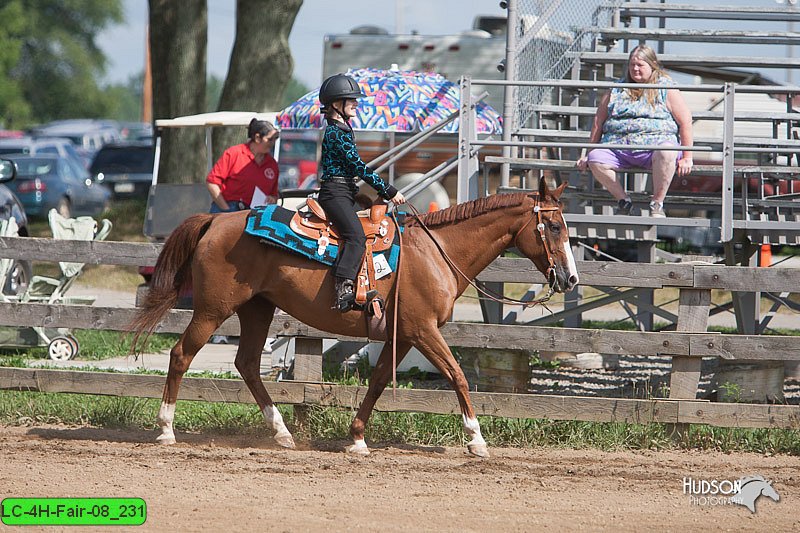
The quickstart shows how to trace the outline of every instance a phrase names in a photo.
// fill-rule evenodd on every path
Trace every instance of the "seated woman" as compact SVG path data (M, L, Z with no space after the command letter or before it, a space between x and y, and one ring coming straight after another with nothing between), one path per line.
M674 83L662 68L653 49L646 45L638 45L629 55L626 78L620 82L664 85L663 89L647 89L615 88L604 95L598 105L592 128L589 142L613 144L693 146L692 115L679 91L668 87ZM663 203L675 172L680 176L690 174L693 164L691 151L680 152L676 150L621 150L600 148L591 150L587 156L581 157L577 163L579 170L590 168L595 179L603 185L618 201L618 214L630 215L633 205L630 197L617 181L616 170L635 168L652 169L653 181L653 192L650 210L651 217L665 217Z

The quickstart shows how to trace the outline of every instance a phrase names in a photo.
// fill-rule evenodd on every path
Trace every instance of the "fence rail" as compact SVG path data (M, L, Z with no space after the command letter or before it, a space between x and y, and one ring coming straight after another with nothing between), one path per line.
M682 263L660 264L577 261L582 286L617 286L649 288L683 287L687 288L718 289L747 292L757 291L770 292L795 291L800 281L800 268L754 268L700 263ZM23 237L0 237L0 257L5 258L54 262L75 261L91 264L102 264L132 266L153 266L163 245L156 243L141 243L114 241L78 241ZM543 283L546 278L531 265L530 260L518 258L499 258L487 267L477 278L481 281L501 281L519 283Z
M656 355L698 357L718 357L730 360L800 360L800 337L722 334L711 332L649 332L491 324L459 322L449 322L440 329L449 346L493 349L540 350L579 352L595 352L623 355ZM126 331L137 309L127 308L21 303L0 303L0 325L26 327L33 326L120 331ZM317 338L334 338L367 342L366 338L332 334L309 326L288 315L276 315L270 328L270 336L295 336ZM188 310L171 310L157 328L156 333L183 333L193 313ZM221 335L236 336L240 334L238 319L232 316L216 332Z
M472 396L479 414L507 417L597 421L699 423L733 427L800 427L800 406L786 405L720 404L696 400L701 357L716 357L729 361L800 361L800 337L719 334L705 331L705 322L710 313L710 290L793 292L800 282L800 269L731 267L700 263L672 264L578 262L582 285L648 289L676 287L681 293L677 332L649 332L451 322L444 325L441 332L449 345L457 347L585 352L627 355L666 355L673 358L670 399L641 400L487 393L476 393ZM0 370L0 389L101 394L160 398L163 382L162 377L132 375L7 368ZM110 241L96 242L0 237L0 257L48 261L83 261L94 264L153 265L162 245ZM126 308L24 303L0 303L0 326L38 326L125 331L137 309ZM266 386L279 403L332 405L353 408L361 401L365 388L269 381ZM396 401L383 397L377 406L379 410L455 413L458 408L454 393L446 391L398 390ZM250 394L239 381L189 379L190 386L181 389L183 399L252 402ZM542 283L546 280L525 259L499 258L478 276L483 281ZM271 336L296 336L321 345L321 338L367 341L361 338L345 337L315 329L287 315L276 315L270 329ZM170 310L156 331L182 333L191 318L191 310ZM232 317L219 328L219 334L238 335L238 318ZM321 362L321 356L305 356L298 351L298 357L315 357L316 364Z

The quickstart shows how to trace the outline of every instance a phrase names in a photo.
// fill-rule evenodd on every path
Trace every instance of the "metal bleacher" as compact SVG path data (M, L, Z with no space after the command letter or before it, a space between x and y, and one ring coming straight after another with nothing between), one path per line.
M641 244L697 231L698 226L712 233L718 225L723 199L722 191L702 191L701 180L718 181L724 172L722 131L725 114L720 93L694 93L687 85L705 86L735 84L732 125L734 193L733 240L716 244L726 252L728 264L750 264L757 243L800 244L800 181L797 175L800 155L800 115L791 104L798 88L745 69L781 69L773 78L787 69L800 69L800 58L786 57L786 46L800 44L800 32L793 31L793 23L800 20L800 9L793 7L712 6L647 2L613 2L600 8L612 11L612 25L588 28L595 35L590 51L567 51L573 66L567 80L554 81L549 101L531 106L533 118L513 132L518 152L512 157L487 156L487 164L509 164L513 174L519 175L521 188L539 177L556 176L573 187L568 219L574 237L634 240ZM695 124L696 165L689 179L675 178L665 202L668 219L655 219L645 216L623 217L612 215L613 198L594 183L589 173L579 173L574 165L580 156L581 143L587 143L596 103L608 84L620 78L630 50L642 41L655 47L664 66L676 77L692 111ZM650 175L645 171L624 173L635 203L646 206ZM768 45L774 52L760 56L749 54L754 45ZM685 42L698 43L691 54L670 51ZM713 48L724 43L724 55L713 55ZM645 251L638 260L653 258L653 251Z

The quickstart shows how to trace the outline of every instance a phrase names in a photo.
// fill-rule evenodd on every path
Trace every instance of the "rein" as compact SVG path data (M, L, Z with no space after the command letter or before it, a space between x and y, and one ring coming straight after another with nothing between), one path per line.
M400 274L401 270L402 252L402 232L400 229L396 214L396 210L392 210L392 216L396 229L396 235L398 235L399 248L398 257L397 271L395 283L394 308L392 342L392 389L393 401L396 401L396 370L397 366L396 357L396 349L397 327L399 311L398 307L399 303Z
M408 204L420 225L434 243L450 267L456 272L470 285L475 288L478 293L489 299L498 303L514 305L521 305L523 309L548 302L554 293L553 284L555 273L555 263L550 249L545 238L544 231L545 226L541 219L541 211L557 211L559 207L543 207L538 204L538 199L533 211L529 218L515 234L512 243L516 246L517 239L523 230L536 218L537 222L536 228L539 232L548 260L547 278L550 283L547 295L539 299L528 301L524 301L493 294L480 286L461 271L448 255L421 219L421 213L410 203Z

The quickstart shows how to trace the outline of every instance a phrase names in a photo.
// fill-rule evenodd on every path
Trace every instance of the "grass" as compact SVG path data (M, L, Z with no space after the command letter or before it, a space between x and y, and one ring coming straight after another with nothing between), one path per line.
M483 434L490 446L497 447L597 449L604 451L682 449L800 455L800 434L797 430L721 428L693 424L681 442L671 440L666 424L639 425L635 424L498 418L481 416L480 421ZM142 430L154 430L160 400L70 394L0 391L0 424L26 426L45 424L59 424ZM422 446L462 446L467 444L459 416L418 413L395 413L373 412L365 435L369 441L377 443L398 443ZM179 432L216 432L228 434L263 434L266 439L271 435L257 407L251 404L240 404L179 401L176 411L175 426ZM279 406L282 415L295 435L304 441L349 440L349 427L355 414L349 410L313 406L309 408L302 428L295 427L294 413L290 406Z
M77 359L89 361L96 361L129 355L131 340L130 336L124 333L104 330L82 330L78 329L70 332L78 341L81 349ZM24 349L4 349L5 355L0 354L0 366L21 366L15 362L33 358L47 358L47 346L41 346ZM152 334L142 349L143 353L156 353L173 347L179 337L177 334Z

